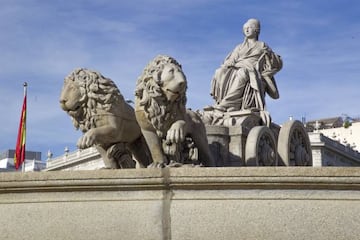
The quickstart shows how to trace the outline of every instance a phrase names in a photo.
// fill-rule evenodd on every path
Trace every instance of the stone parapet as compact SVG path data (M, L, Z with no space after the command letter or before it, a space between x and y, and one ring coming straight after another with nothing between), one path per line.
M62 156L50 159L47 160L46 165L46 169L43 171L71 170L91 170L103 168L104 164L100 155L98 151L94 147L90 147L90 148L79 150L69 153L67 153Z
M1 239L173 239L290 239L356 239L360 234L359 222L360 208L360 171L356 168L269 167L264 168L204 168L144 169L46 172L34 173L0 173L0 224L2 231Z
M354 150L350 147L344 145L337 141L331 139L325 136L321 133L309 133L309 139L310 139L313 158L313 164L315 167L322 166L360 166L360 153Z

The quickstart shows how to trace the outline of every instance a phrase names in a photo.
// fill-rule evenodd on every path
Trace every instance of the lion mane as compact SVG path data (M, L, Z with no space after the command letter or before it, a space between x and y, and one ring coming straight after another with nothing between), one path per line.
M72 81L78 85L81 93L81 99L78 101L82 104L79 109L80 113L75 116L71 116L74 125L76 129L80 129L84 132L96 127L96 122L95 118L99 113L99 111L104 112L111 113L115 114L118 110L113 107L118 107L124 100L122 95L112 80L103 76L103 75L96 71L92 71L85 68L78 68L73 71L65 78L65 82Z
M184 114L187 99L185 94L186 90L182 92L178 99L173 102L169 102L164 94L163 90L161 89L162 83L160 77L165 65L172 64L176 68L182 71L182 66L172 57L163 55L159 55L149 62L138 79L136 85L135 96L140 99L139 104L144 108L146 117L155 129L158 136L161 138L165 136L167 130L176 118L178 114Z

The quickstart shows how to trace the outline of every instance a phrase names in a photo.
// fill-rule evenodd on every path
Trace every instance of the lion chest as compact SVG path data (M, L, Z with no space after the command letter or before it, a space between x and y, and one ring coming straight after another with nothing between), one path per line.
M145 130L151 131L155 131L155 129L151 122L147 117L145 110L140 109L142 110L136 110L135 113L136 119L141 128Z

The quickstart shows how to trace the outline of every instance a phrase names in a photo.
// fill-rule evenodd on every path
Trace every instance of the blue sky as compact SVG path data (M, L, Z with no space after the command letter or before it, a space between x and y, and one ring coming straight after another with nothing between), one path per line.
M23 96L23 82L28 81L27 150L42 151L44 159L49 148L56 156L62 155L65 146L75 151L75 144L81 133L75 130L68 115L59 108L59 97L64 77L75 68L84 67L96 70L115 81L125 98L134 99L135 81L147 63L158 54L166 54L175 58L181 63L188 80L187 106L193 109L201 109L205 106L214 103L209 94L212 75L228 53L243 40L242 29L243 23L249 18L258 18L262 25L260 39L268 44L283 59L284 67L276 76L281 98L277 100L267 99L267 106L275 123L282 124L291 116L297 119L305 116L307 120L337 116L344 114L354 117L360 117L359 101L360 95L360 2L356 0L311 1L279 0L260 1L230 0L134 0L130 1L104 0L71 0L1 0L0 17L0 150L14 148L15 144Z

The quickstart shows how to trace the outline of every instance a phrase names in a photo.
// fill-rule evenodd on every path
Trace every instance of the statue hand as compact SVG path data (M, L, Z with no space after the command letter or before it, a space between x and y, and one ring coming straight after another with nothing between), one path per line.
M166 140L169 141L173 143L179 143L184 141L185 137L185 121L181 120L177 120L179 121L174 122L170 128L167 132Z
M95 130L93 129L91 129L85 133L82 137L80 137L77 143L77 147L81 149L84 149L93 146L95 142L96 138Z

